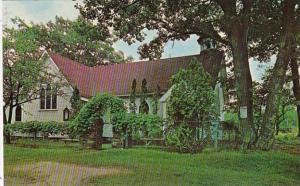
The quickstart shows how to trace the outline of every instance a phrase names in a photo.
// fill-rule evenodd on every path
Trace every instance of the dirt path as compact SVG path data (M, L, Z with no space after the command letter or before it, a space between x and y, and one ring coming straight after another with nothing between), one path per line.
M36 162L38 163L26 164L17 166L10 171L14 172L15 177L9 177L5 179L5 185L23 185L25 186L42 185L54 186L59 185L67 185L71 186L76 185L86 185L89 179L93 177L122 174L126 172L121 169L116 168L104 167L98 167L98 168L79 165L73 164L69 164L53 162Z

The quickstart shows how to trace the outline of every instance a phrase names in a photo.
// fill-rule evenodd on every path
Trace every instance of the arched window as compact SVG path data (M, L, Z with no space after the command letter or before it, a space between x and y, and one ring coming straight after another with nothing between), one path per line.
M58 87L56 83L52 88L50 84L47 84L45 88L45 86L41 86L40 97L40 109L42 110L53 109L57 109L57 99Z
M15 117L15 121L21 121L22 119L22 109L20 105L19 104L16 108Z
M53 88L52 97L52 109L57 109L57 86L56 84Z
M66 107L63 111L63 121L68 121L70 116L70 110Z
M51 88L50 84L47 84L46 91L46 109L51 109Z
M43 88L41 88L40 95L40 109L45 109L45 89Z

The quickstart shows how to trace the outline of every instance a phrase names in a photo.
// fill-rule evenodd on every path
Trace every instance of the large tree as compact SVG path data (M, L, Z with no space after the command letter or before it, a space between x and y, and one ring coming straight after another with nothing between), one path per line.
M277 54L275 64L272 70L271 78L269 78L267 86L269 91L266 100L266 107L263 119L259 140L257 144L258 147L264 149L271 149L274 139L276 120L276 116L278 116L280 99L281 99L281 93L283 86L286 81L288 68L289 64L290 64L293 76L294 92L296 99L298 95L297 91L299 86L299 80L294 79L299 77L296 59L299 51L300 17L299 1L295 0L285 0L281 1L275 0L269 2L263 5L272 5L263 7L265 11L260 11L257 21L259 23L252 27L250 35L251 39L255 38L250 46L251 56L254 56L261 60L269 59L272 54Z
M204 0L200 1L194 0L159 0L147 1L143 0L123 1L115 0L103 1L85 0L83 5L77 5L82 15L86 18L95 22L105 35L110 35L112 29L116 35L130 44L137 40L142 42L145 38L144 29L157 30L157 37L153 39L150 43L144 44L139 48L139 52L142 58L160 58L162 53L164 44L169 41L180 40L185 40L194 34L199 36L199 43L208 38L212 39L217 47L228 49L233 58L238 102L238 108L243 108L248 117L240 117L240 125L243 132L243 147L249 143L254 133L252 99L252 80L249 67L248 58L248 32L251 21L252 9L253 4L252 0Z
M32 23L28 24L20 18L17 17L13 19L14 24L22 28L31 28L35 30L39 33L39 37L37 39L45 49L51 52L59 53L64 56L90 66L103 65L108 62L115 63L122 63L131 60L130 57L125 59L124 55L121 51L117 51L112 47L113 39L109 39L96 27L90 22L83 19L84 18L79 17L75 20L71 20L65 19L61 17L56 17L54 22L50 21L45 24L42 23L38 24Z
M39 34L36 30L29 28L30 29L20 28L15 29L13 28L5 28L3 32L3 85L4 91L3 93L4 97L3 114L4 124L10 124L12 120L13 113L16 107L39 98L40 89L39 84L41 82L51 82L48 78L50 74L46 74L42 67L42 63L40 46L37 41ZM8 132L6 135L6 143L10 143L10 135Z
M299 65L297 63L297 58L293 58L292 60L291 58L290 65L292 73L293 88L293 92L296 100L297 113L298 121L298 137L300 137L300 80ZM298 57L298 61L300 61L299 59L300 57Z

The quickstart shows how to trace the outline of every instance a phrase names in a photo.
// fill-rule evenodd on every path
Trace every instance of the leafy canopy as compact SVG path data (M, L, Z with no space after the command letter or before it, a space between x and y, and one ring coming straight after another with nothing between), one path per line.
M37 33L39 37L35 40L39 42L39 45L51 52L57 53L86 65L91 66L101 65L105 64L105 59L113 63L121 63L126 61L122 52L116 52L112 46L113 41L104 36L100 29L96 27L90 22L80 17L73 21L60 17L56 17L54 22L50 21L45 24L34 24L36 23L27 24L25 21L18 17L13 19L14 24L19 28L24 29L32 29Z
M20 104L28 102L39 98L39 83L44 82L51 82L49 79L49 74L41 67L43 66L42 59L40 59L42 52L40 49L40 44L38 41L40 33L36 30L32 28L4 28L3 33L3 77L4 111L6 108L10 108L10 112L9 111L7 118L4 112L4 123L11 122L12 111L11 109L15 107Z
M180 40L187 40L193 33L201 38L211 38L217 42L228 45L229 42L226 34L219 34L225 30L229 32L230 28L225 21L226 18L218 1L206 1L184 0L176 1L166 0L142 1L144 0L124 1L115 0L101 1L86 0L82 5L77 4L77 8L79 9L82 16L87 19L93 21L97 24L99 29L108 36L113 33L119 38L122 39L131 44L137 40L141 42L145 40L145 30L154 30L157 32L157 36L148 44L144 44L139 48L139 52L142 58L160 58L163 51L164 44L169 41ZM111 27L114 31L111 32Z

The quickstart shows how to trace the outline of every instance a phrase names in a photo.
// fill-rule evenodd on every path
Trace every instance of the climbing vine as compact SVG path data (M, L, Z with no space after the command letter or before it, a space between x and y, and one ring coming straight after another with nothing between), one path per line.
M116 115L112 118L114 127L114 133L115 133L122 139L124 144L127 139L129 148L132 144L132 140L138 140L142 138L152 138L161 137L163 132L163 122L162 118L156 115L143 114L141 113L137 114L129 113L131 114L125 113L123 113Z
M106 112L110 112L112 118L114 114L119 114L126 111L123 101L119 98L115 96L108 94L98 94L98 95L94 97L90 100L83 106L78 114L72 123L72 131L79 137L82 142L86 141L89 136L93 133L98 122L101 121ZM103 124L100 128L102 127L103 130Z

